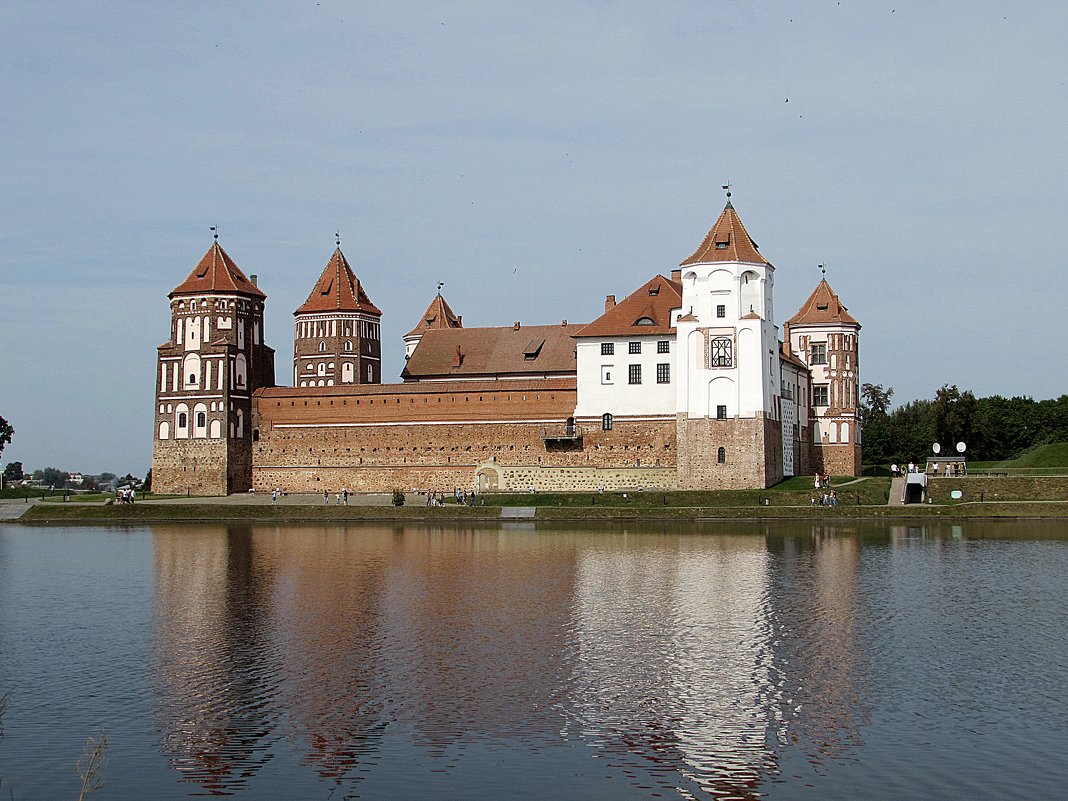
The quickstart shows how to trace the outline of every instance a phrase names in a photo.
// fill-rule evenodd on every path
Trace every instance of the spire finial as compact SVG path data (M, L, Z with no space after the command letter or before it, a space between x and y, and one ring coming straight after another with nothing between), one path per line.
M335 232L335 237L336 245L339 249L341 240L340 238L340 234L339 230Z
M214 240L217 242L219 238L219 230L218 226L211 226L210 229L213 233Z
M442 287L444 286L444 282L439 281L437 285L437 293L440 297Z
M732 194L731 190L733 186L728 180L728 183L722 185L722 189L726 192L726 197L729 203Z
M826 272L826 268L824 264L820 263L822 264L818 264L818 268L820 269L822 275L825 276Z

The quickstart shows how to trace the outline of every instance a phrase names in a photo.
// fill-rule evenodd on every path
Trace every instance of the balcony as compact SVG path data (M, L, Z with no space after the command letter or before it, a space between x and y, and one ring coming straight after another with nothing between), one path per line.
M581 445L583 433L582 428L576 425L572 419L563 425L545 428L541 429L541 437L546 447L564 447Z

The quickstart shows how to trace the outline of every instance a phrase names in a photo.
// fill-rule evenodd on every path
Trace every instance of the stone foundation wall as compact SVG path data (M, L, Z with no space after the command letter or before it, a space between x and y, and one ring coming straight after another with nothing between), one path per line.
M504 492L525 492L533 488L540 492L587 492L633 490L672 490L677 488L677 472L674 467L608 468L586 467L572 468L562 467L526 466L509 467L490 465L479 468L477 472L480 478L479 489L491 491L495 489Z
M840 444L838 445L815 445L813 449L814 453L814 463L812 472L820 471L833 475L841 475L860 476L862 471L861 447L850 444Z
M735 489L768 487L782 479L782 443L781 424L762 415L752 418L733 418L725 420L710 418L689 418L681 414L677 417L678 489ZM725 448L725 458L723 464L718 462L718 449Z
M543 433L553 426L540 423L495 423L343 425L308 425L278 422L268 427L259 419L258 441L253 444L252 482L257 491L269 491L276 487L295 492L332 492L344 487L354 491L387 491L394 488L448 491L456 487L475 488L476 470L483 465L530 470L540 478L524 477L521 486L535 485L547 489L595 489L603 483L608 487L641 485L641 481L602 475L594 477L590 470L659 470L655 486L674 486L662 476L674 473L674 422L621 422L608 432L583 430L581 440L543 440ZM582 469L584 473L545 473L546 468ZM562 421L556 428L564 432Z
M182 439L158 440L154 444L152 464L152 492L160 494L184 494L208 496L226 495L229 488L228 477L228 444L226 439Z

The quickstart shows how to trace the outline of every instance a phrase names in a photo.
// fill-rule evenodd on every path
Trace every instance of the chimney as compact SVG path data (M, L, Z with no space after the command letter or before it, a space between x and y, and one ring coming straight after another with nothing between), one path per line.
M569 322L565 319L563 319L562 322L562 327L567 327L568 323Z
M616 304L616 296L613 294L606 296L605 305L605 311L606 313L612 309Z
M787 356L792 356L791 335L790 323L784 322L783 326L784 332L784 350Z
M676 283L681 283L682 277L682 272L681 268L672 270L671 275L671 280Z
M455 353L453 363L453 368L458 368L462 365L463 356L461 350L461 348L458 344L455 349Z
M462 327L462 314L461 316L457 316L457 323L458 327Z
M513 326L513 330L517 331L520 330L521 326L520 322L516 321Z
M251 274L250 277L250 281L252 285L258 287L258 283L257 282L258 278L258 274Z

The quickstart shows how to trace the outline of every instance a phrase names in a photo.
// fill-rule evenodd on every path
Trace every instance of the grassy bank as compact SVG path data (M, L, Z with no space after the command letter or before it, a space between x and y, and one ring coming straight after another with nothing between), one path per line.
M206 504L138 504L127 506L37 504L27 511L20 521L27 524L79 524L140 525L154 523L328 523L374 521L406 522L496 522L502 519L502 508L493 506L477 507L449 506L438 508L419 506L394 507L284 506L243 506ZM835 508L799 506L654 506L543 506L534 508L536 521L658 520L685 521L708 519L777 519L790 520L957 518L1068 518L1068 503L1036 502L999 502L916 505L902 507L841 505Z
M674 491L584 493L486 494L486 503L498 506L524 506L541 508L607 508L640 510L739 507L745 508L810 506L815 491L812 477L799 476L791 478L771 488L760 490ZM831 479L831 488L837 492L841 509L846 506L882 505L888 502L890 478L868 478L857 482L851 477L836 477Z

